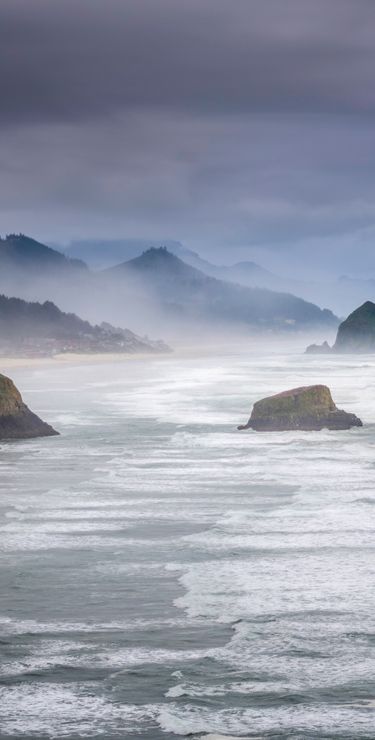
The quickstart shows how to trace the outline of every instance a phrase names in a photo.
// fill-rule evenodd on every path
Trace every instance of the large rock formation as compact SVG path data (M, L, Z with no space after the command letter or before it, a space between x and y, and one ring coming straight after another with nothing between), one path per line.
M334 403L329 388L324 385L314 385L292 389L263 399L255 403L249 420L246 425L237 428L241 430L250 428L260 431L309 430L320 430L324 428L333 429L348 429L354 426L362 426L361 420L355 415L338 409Z
M316 344L312 344L307 347L306 350L306 354L331 354L333 350L331 346L329 345L327 341L325 341L320 345Z
M59 434L50 425L44 422L25 405L22 399L21 395L11 379L3 375L0 375L0 439L20 439L44 436L50 436Z
M364 304L352 312L339 326L335 343L331 348L326 341L321 345L312 344L307 347L306 353L311 354L322 354L333 353L337 354L348 353L375 353L375 303L367 300Z
M375 303L367 300L365 303L350 314L339 326L335 343L333 347L333 351L339 353L345 353L358 352L360 353L375 352Z

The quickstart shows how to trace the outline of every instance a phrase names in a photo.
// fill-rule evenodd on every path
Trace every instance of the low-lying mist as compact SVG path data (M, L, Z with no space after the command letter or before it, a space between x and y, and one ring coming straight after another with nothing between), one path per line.
M92 271L84 264L68 259L64 255L22 235L12 235L0 243L0 293L22 298L28 301L52 301L64 312L77 314L81 318L95 324L106 322L123 329L127 328L139 335L164 340L174 346L186 344L196 346L246 341L250 336L274 341L276 337L298 335L312 341L331 339L338 325L338 318L331 312L291 294L260 287L249 286L209 275L179 258L164 248L152 248L134 259L104 270Z

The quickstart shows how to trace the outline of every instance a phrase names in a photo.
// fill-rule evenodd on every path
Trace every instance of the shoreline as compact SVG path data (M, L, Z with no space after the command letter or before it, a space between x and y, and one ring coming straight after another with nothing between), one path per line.
M16 357L8 356L0 357L0 369L17 368L58 367L65 364L85 364L126 363L130 361L172 361L176 359L202 357L211 357L221 355L239 354L245 356L259 354L287 354L291 353L304 354L309 337L292 336L275 338L250 336L246 337L226 338L220 342L215 339L204 343L176 342L171 352L150 352L128 353L123 352L81 353L69 352L56 354L52 356L28 357Z
M138 360L158 359L170 356L169 353L133 353L73 353L63 353L57 354L52 357L0 357L0 368L6 368L37 367L42 366L57 367L62 364L75 364L117 362L119 363Z

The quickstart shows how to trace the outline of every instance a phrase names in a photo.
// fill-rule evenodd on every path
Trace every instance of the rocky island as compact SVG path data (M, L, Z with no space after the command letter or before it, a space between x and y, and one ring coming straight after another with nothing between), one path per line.
M252 429L258 431L315 430L328 429L337 430L348 429L354 426L362 426L361 420L355 415L338 409L333 401L329 388L324 385L312 385L293 389L262 399L254 404L251 416L247 424L238 427L239 430Z
M313 344L308 346L306 350L306 354L323 354L332 353L336 354L351 353L371 353L375 352L375 303L367 300L363 305L353 311L339 326L335 343L332 347L326 342L321 345Z
M9 439L23 439L37 437L58 435L58 432L54 430L51 426L43 421L26 406L23 401L20 393L10 378L0 374L0 440Z

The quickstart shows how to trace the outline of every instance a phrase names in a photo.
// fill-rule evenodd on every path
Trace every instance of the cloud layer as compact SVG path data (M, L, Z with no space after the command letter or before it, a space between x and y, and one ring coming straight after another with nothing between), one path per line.
M361 245L371 267L367 243L375 218L375 136L374 132L375 90L372 80L375 63L375 6L372 0L235 0L53 0L2 0L0 7L0 86L2 105L0 121L1 205L1 232L22 229L42 238L61 239L89 236L129 236L177 238L221 259L256 255L272 261L275 255L303 256L312 244L317 257L331 245L335 255L340 241Z

